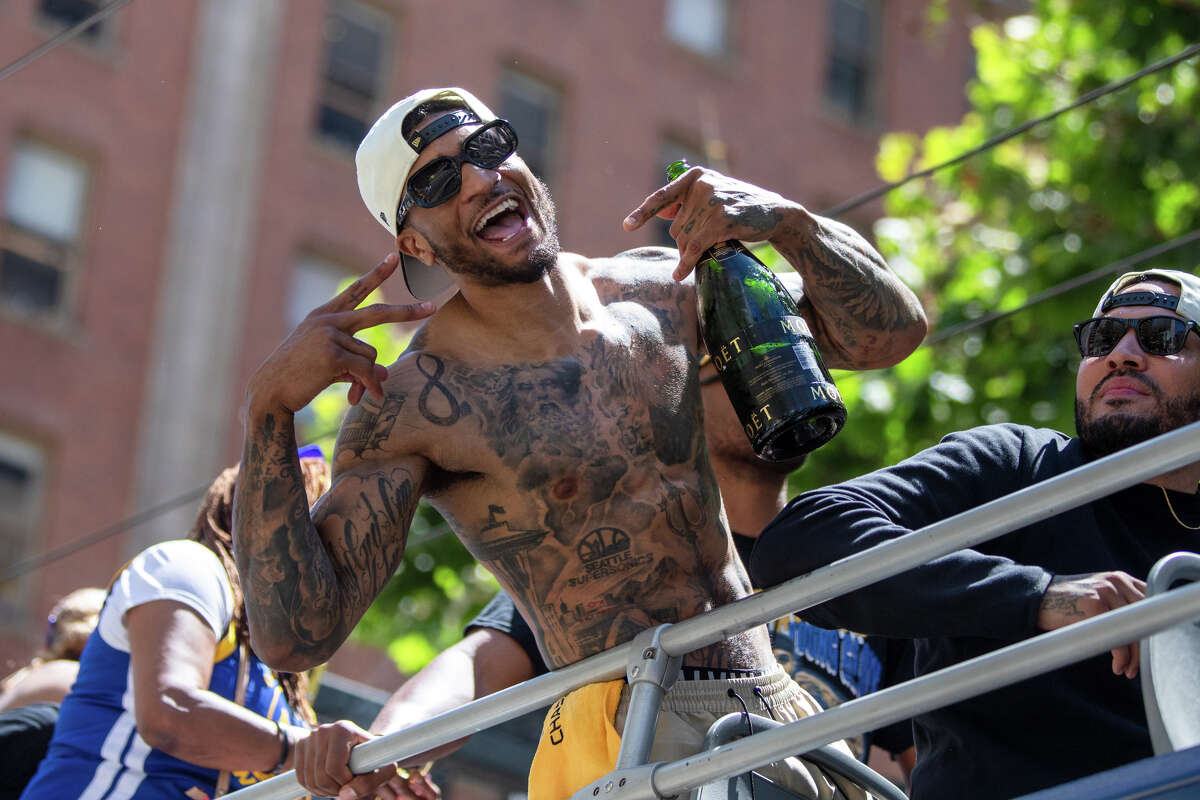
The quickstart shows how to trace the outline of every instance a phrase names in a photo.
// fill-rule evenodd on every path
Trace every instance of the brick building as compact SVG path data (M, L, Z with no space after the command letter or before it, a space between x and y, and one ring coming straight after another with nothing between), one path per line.
M878 183L873 167L878 136L887 130L918 130L960 118L972 65L964 2L950 2L950 22L931 29L924 0L452 0L134 0L82 35L0 82L0 371L0 566L0 672L27 659L42 636L46 612L57 597L82 584L104 584L125 558L151 542L180 535L194 514L194 501L104 536L106 527L207 484L218 468L238 459L241 433L236 413L247 377L305 310L327 297L340 278L374 265L392 244L360 205L354 177L353 148L371 121L396 98L427 84L467 86L516 124L524 157L549 183L558 204L563 248L596 255L661 241L664 228L624 234L620 221L659 181L667 158L683 152L819 210ZM11 0L0 4L0 63L8 63L105 4L94 0ZM92 533L96 542L36 568L27 559L62 549ZM354 677L386 686L395 676L377 666ZM877 207L860 209L849 221L867 230Z

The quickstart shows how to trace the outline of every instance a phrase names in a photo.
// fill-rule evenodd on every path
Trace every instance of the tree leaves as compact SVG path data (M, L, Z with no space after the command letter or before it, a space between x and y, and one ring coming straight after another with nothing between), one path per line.
M885 200L888 216L875 227L878 246L899 274L920 294L935 331L1019 307L1041 291L1200 226L1200 107L1194 58L1039 126L961 164L891 192ZM1073 322L1088 317L1111 274L1025 310L923 348L897 367L872 373L834 375L850 406L847 427L792 477L793 490L816 487L892 463L931 444L951 430L1007 420L1073 431L1074 374L1078 358L1069 328ZM978 77L967 90L972 107L958 126L931 130L923 138L899 131L882 137L877 164L882 178L896 181L912 171L950 159L1011 127L1051 111L1092 90L1178 52L1200 38L1200 13L1194 4L1145 0L1120 5L1090 0L1036 0L1029 14L974 30ZM1200 250L1191 245L1142 265L1195 269ZM871 399L887 394L891 405Z

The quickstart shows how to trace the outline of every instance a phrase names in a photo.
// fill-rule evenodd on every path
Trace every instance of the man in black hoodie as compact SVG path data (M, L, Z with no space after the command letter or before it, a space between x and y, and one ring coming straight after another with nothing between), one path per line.
M1176 270L1150 270L1121 276L1104 294L1092 319L1075 326L1082 357L1076 389L1076 439L1055 431L1013 424L991 425L951 434L940 443L892 467L799 496L761 533L749 569L756 586L768 587L1200 419L1200 277ZM1147 573L1158 558L1177 550L1197 550L1200 527L1199 461L1132 487L809 609L802 616L816 624L917 639L916 675L922 675L1141 599ZM1137 676L1138 649L1134 644L918 717L914 724L919 759L910 782L912 798L1010 798L1153 755Z

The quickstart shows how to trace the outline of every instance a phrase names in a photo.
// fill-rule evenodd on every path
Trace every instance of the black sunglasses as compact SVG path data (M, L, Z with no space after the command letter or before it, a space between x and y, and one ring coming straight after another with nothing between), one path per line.
M1164 356L1177 353L1183 349L1188 333L1195 329L1200 334L1200 325L1193 321L1170 316L1152 316L1140 318L1098 317L1074 324L1074 334L1082 356L1087 357L1100 357L1110 353L1131 328L1135 330L1138 343L1144 352L1151 355Z
M465 139L458 156L440 156L423 166L410 177L397 209L397 231L401 227L404 217L414 205L426 208L431 208L446 202L459 192L462 184L461 170L463 163L468 162L484 169L494 169L514 154L517 148L518 140L516 132L507 120L497 119L485 124Z

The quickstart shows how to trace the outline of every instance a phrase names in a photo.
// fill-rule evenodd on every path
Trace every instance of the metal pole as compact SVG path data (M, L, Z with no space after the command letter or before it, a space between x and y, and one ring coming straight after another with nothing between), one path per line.
M652 775L653 790L659 797L668 797L728 775L737 774L866 730L870 730L1062 667L1183 622L1200 618L1200 584L1193 584L1001 649L835 707L808 718L685 759L661 765Z
M573 689L594 682L619 678L625 674L630 642L573 664L477 700L402 730L356 746L351 754L350 767L355 774L362 774L392 763L405 760L440 746L496 725L506 720L546 706ZM226 795L231 800L293 800L306 793L297 780L293 770Z
M964 548L968 548L1153 477L1200 460L1200 421L1085 465L833 563L771 589L675 624L662 635L663 645L671 655L685 654L758 624L797 612Z
M672 625L660 638L668 655L684 655L765 622L820 603L963 548L974 545L1193 462L1200 453L1200 422L1194 423L870 549L784 583L779 586ZM499 723L513 715L540 708L570 690L592 682L621 677L630 654L629 643L469 704L407 729L357 746L351 753L350 768L357 775L445 744ZM226 796L238 800L292 800L303 793L292 771ZM819 719L838 710L823 711Z
M626 716L617 761L617 768L629 768L647 763L654 741L657 722L663 699L680 674L681 656L668 656L661 645L662 633L671 626L666 624L641 632L634 640L626 675L630 690Z

